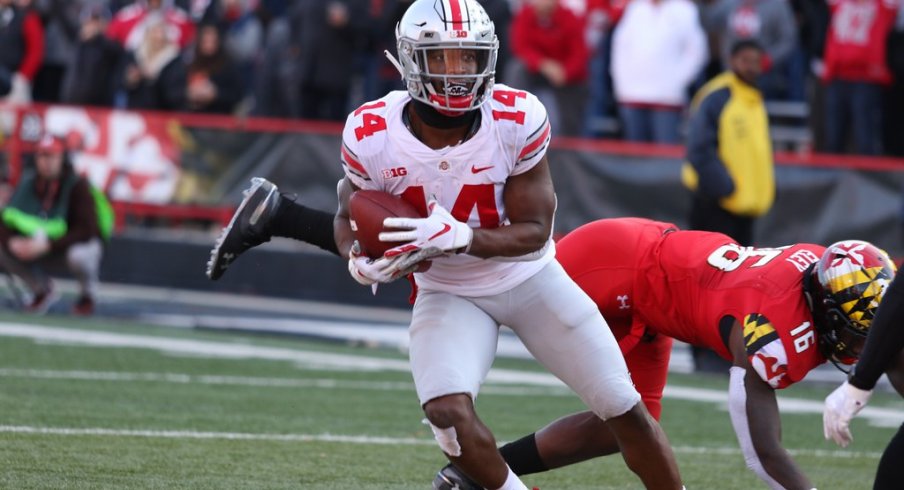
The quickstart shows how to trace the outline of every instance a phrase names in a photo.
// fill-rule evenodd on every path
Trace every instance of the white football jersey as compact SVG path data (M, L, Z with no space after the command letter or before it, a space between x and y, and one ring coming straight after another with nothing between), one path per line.
M403 122L402 112L411 99L407 91L393 91L383 98L363 105L348 116L343 133L341 159L346 176L359 188L385 191L401 197L426 214L426 203L432 196L456 218L474 228L493 228L509 224L503 200L504 185L509 177L526 172L538 163L545 154L550 140L550 127L545 108L533 94L497 84L490 99L479 108L481 115L480 127L470 139L461 144L439 150L431 149L415 137ZM434 259L432 267L427 272L414 275L418 287L425 290L438 290L464 296L485 296L507 291L533 275L555 257L552 239L538 260L504 262L461 254Z

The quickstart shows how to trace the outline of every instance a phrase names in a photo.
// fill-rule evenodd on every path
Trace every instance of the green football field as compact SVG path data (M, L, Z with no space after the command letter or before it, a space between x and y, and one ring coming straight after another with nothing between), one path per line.
M254 336L51 317L37 319L4 315L0 323L0 489L124 488L191 489L426 489L444 459L422 419L403 352L280 337ZM688 489L742 489L765 488L744 466L724 406L727 378L673 374L661 421L674 447ZM869 489L879 454L904 414L904 402L886 393L875 396L869 408L892 416L882 428L861 417L854 424L855 443L844 451L823 440L819 407L830 386L795 387L783 393L783 440L820 489ZM541 368L528 361L498 360L494 368L516 383L487 382L477 403L478 411L500 441L513 440L562 415L582 409L579 401L563 388L550 383ZM544 489L633 489L642 487L617 455L526 478L526 484Z

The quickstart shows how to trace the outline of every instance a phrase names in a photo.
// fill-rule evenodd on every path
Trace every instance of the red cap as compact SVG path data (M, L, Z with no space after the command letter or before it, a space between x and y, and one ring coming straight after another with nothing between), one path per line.
M65 144L62 139L49 134L45 134L40 141L37 148L39 152L57 154L65 153Z

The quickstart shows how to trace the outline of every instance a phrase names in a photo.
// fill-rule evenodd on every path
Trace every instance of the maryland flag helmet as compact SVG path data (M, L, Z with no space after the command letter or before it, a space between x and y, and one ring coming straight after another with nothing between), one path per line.
M838 366L838 363L849 365L856 362L877 309L887 287L896 273L896 267L884 251L867 242L855 240L835 242L827 248L807 279L809 287L805 287L818 334L820 348L824 356Z

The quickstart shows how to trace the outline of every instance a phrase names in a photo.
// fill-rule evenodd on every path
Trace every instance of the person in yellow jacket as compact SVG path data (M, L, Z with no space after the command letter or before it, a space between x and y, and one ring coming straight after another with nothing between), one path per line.
M762 70L763 48L754 40L741 40L732 46L730 58L730 70L712 79L699 90L692 101L687 138L687 162L682 170L682 179L693 195L689 224L690 229L720 232L729 235L742 245L752 246L754 220L768 212L774 202L775 188L772 150L766 111L761 92L754 84Z

